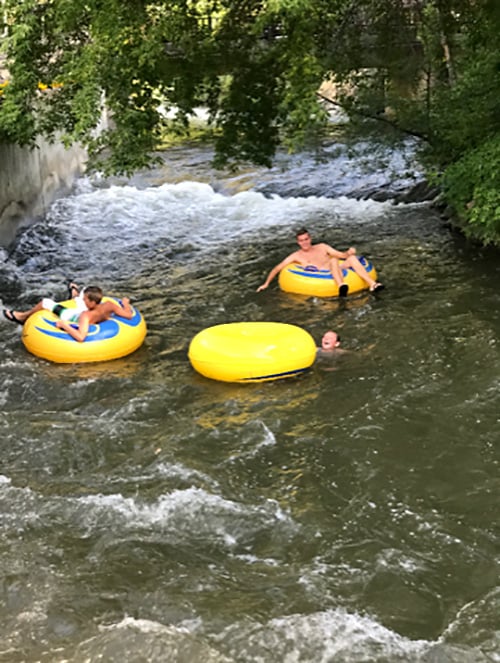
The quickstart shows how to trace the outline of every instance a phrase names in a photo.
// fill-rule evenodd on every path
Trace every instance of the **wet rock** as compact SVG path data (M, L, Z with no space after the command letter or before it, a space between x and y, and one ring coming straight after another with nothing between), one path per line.
M438 187L430 185L427 181L424 180L419 182L405 192L403 192L395 198L395 202L400 203L411 203L433 201L439 196L440 190Z
M472 649L442 644L438 644L420 658L422 663L486 663L493 660L486 656L478 649Z

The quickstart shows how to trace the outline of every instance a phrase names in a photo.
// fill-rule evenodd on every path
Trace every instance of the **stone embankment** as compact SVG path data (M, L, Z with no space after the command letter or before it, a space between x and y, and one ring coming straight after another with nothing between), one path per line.
M67 149L59 142L49 143L40 137L35 147L31 148L8 144L0 144L0 247L10 244L18 230L44 214L53 200L68 193L77 177L81 175L85 169L86 153L82 147L74 145ZM8 73L4 59L0 57L0 82L8 81Z
M33 149L7 144L0 144L0 246L7 246L14 238L17 231L45 213L52 202L58 197L66 195L70 190L76 178L84 172L87 152L77 144L67 149L60 142L50 143L40 138Z

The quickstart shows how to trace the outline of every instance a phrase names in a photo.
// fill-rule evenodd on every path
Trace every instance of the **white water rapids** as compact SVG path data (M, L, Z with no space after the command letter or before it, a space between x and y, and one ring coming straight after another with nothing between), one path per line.
M3 320L0 386L0 521L2 568L0 587L0 660L10 662L151 661L261 663L499 662L498 536L499 319L498 259L453 235L427 203L406 205L351 197L354 191L400 191L409 185L408 164L400 152L374 149L370 155L337 147L326 148L319 163L306 155L279 162L272 171L248 170L223 176L210 169L204 150L177 150L166 156L164 167L126 181L82 180L73 195L54 203L46 217L22 232L0 261L1 305L24 309L43 295L63 298L67 277L82 283L96 282L115 295L129 295L148 321L145 346L121 361L85 366L58 366L27 354L20 341L20 328ZM330 326L341 332L347 353L334 362L319 362L302 378L257 385L230 385L207 380L193 372L186 355L190 338L205 326L237 320L275 320L302 325L317 339ZM286 295L275 284L262 294L254 292L272 266L294 249L295 227L307 226L315 238L344 249L351 244L373 261L387 289L378 297L362 294L344 302Z

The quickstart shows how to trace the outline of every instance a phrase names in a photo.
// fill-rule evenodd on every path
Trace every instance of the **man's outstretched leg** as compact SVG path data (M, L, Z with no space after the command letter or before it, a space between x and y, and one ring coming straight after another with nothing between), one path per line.
M48 308L44 304L44 300L42 300L32 308L27 311L13 311L8 309L4 309L3 313L5 318L10 321L23 325L30 316L39 311Z
M359 260L355 255L351 255L344 261L343 266L346 267L350 267L368 284L370 292L378 292L384 289L384 285L380 283L371 278L368 273Z
M348 292L348 285L344 283L342 271L338 258L331 258L329 265L332 276L336 282L339 287L339 296L343 297L347 296Z

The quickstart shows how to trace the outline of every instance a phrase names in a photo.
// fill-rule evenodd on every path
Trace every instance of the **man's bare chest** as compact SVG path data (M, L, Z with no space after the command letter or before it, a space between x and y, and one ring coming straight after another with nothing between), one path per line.
M308 251L300 251L298 256L302 265L313 265L317 267L322 267L327 266L329 260L329 256L324 248L318 246L312 248Z

